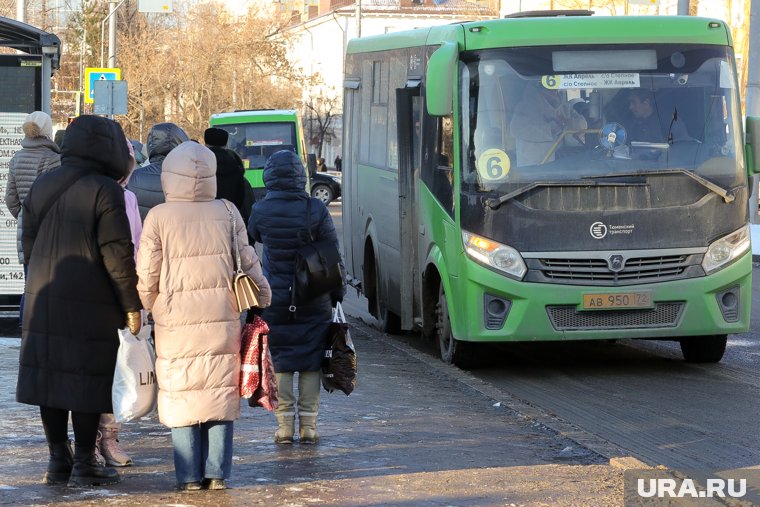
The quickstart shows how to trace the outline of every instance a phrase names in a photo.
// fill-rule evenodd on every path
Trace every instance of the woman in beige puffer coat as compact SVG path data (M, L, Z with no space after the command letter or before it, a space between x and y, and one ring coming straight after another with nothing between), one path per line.
M238 384L240 363L241 323L232 288L233 261L232 228L228 210L232 211L240 250L242 269L252 277L261 290L260 305L265 308L271 302L271 291L253 247L249 246L245 226L237 209L231 203L216 199L216 157L209 149L189 140L174 148L164 160L161 181L166 202L151 209L145 220L138 253L138 289L144 307L152 313L155 324L156 372L159 390L158 409L160 422L172 428L175 468L179 489L224 489L224 479L229 477L232 458L232 421L239 417L240 399Z

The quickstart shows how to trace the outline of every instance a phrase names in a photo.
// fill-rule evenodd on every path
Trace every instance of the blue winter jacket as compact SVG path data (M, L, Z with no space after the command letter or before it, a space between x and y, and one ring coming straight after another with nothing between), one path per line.
M307 203L311 198L311 228L314 241L329 239L338 242L334 224L327 208L322 202L309 196L305 191L306 173L298 156L292 152L283 150L273 154L266 162L263 177L268 194L254 205L248 226L248 232L255 242L263 244L263 270L272 290L272 304L263 312L263 318L270 326L269 345L277 372L316 371L320 369L326 335L332 318L331 300L341 300L345 292L345 286L331 294L325 294L306 303L299 303L294 317L289 310L291 303L290 289L293 279L295 251L306 243Z

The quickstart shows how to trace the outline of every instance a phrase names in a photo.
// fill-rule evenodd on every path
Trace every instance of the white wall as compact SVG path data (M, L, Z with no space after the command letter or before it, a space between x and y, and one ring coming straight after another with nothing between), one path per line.
M321 74L325 84L323 88L326 93L336 94L342 102L343 86L343 73L345 50L348 40L356 36L356 19L353 9L340 12L335 12L320 16L292 28L297 37L289 56L291 62L304 70L306 75ZM361 36L368 36L432 26L447 24L465 19L461 17L426 15L396 15L363 13L361 20ZM340 129L336 128L337 140L323 146L323 157L330 168L336 154L340 153L341 135ZM332 127L339 127L343 123L339 117L335 119Z

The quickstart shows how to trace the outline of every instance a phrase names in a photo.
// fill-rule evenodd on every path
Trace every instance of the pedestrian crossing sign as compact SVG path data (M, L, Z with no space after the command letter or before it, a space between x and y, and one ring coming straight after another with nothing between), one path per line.
M85 102L90 104L94 103L94 82L98 80L121 80L121 69L117 68L85 68L85 78L84 80L85 88L84 92Z

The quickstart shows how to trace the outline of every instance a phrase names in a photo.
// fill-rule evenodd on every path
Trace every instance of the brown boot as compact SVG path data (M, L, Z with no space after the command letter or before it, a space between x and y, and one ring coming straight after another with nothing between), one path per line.
M98 448L103 457L107 466L118 467L132 466L132 460L128 454L121 448L118 438L118 430L114 429L101 428L102 437L99 439Z

